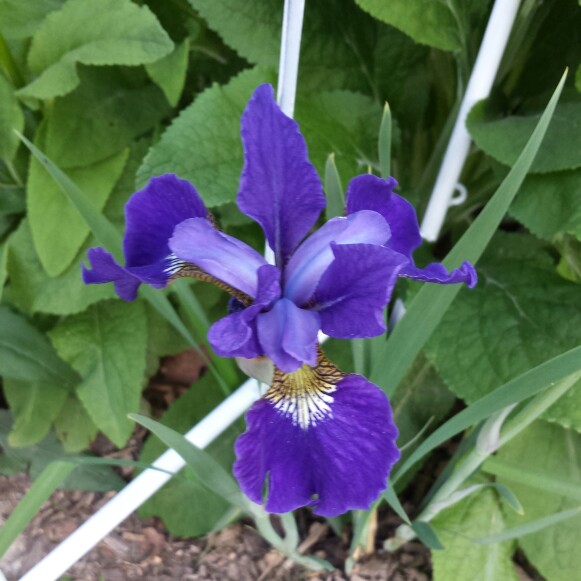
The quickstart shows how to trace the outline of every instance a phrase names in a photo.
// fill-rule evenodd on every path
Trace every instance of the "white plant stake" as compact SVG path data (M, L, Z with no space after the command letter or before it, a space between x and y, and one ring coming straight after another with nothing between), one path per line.
M496 0L471 74L442 164L421 225L421 236L428 241L435 241L438 237L443 224L469 150L471 140L465 124L468 113L475 103L489 95L511 32L521 0Z
M185 461L174 450L168 450L154 462L153 466L159 470L148 469L144 471L48 555L19 580L21 581L55 581L164 485L171 477L185 466ZM289 116L293 116L296 91L301 37L305 0L285 0L282 32L277 101L283 112ZM260 386L256 380L250 378L184 436L199 448L205 448L243 414L260 396ZM265 253L267 260L274 263L274 255L267 245Z

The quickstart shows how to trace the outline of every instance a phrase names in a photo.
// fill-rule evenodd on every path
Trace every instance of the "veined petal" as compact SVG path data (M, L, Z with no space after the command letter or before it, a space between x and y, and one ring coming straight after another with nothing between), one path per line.
M238 196L238 204L242 212L253 218L262 226L270 246L274 250L278 266L283 266L287 258L301 240L311 229L325 205L325 199L321 183L316 170L308 159L307 147L296 122L284 115L275 102L273 88L269 85L261 85L255 91L247 106L242 118L242 137L245 161Z
M400 274L402 276L426 282L432 282L442 284L446 284L465 283L469 288L473 288L476 284L478 279L476 271L473 265L465 260L460 268L449 271L440 263L432 263L423 268L419 268L412 264L405 265Z
M113 282L118 296L126 301L130 301L135 300L141 280L130 273L126 269L119 265L111 254L99 247L88 249L88 256L92 269L88 269L85 265L82 265L82 276L85 284L100 284Z
M319 312L323 332L330 336L338 338L372 337L383 333L385 329L383 311L389 300L399 272L407 261L406 257L386 247L365 244L343 245L332 244L332 250L335 258L320 280L312 300L313 308Z
M271 388L263 399L256 403L246 415L248 429L238 440L235 447L237 458L233 470L244 493L254 502L262 503L265 483L268 476L265 507L270 512L283 513L305 506L313 506L316 514L329 517L354 509L367 509L385 488L390 469L400 456L396 446L397 430L393 422L389 401L381 390L361 376L343 375L322 356L316 368L303 367L295 373L285 374L277 370Z
M256 318L261 311L269 308L275 300L280 297L280 271L272 265L264 265L258 269L258 289L256 298L253 304L237 312L232 313L213 324L208 333L208 340L217 354L224 357L240 357L249 359L263 355L263 350L258 340L256 325Z
M397 182L393 177L386 180L370 174L365 174L351 180L348 187L346 197L346 207L348 215L363 210L372 210L381 214L389 225L391 232L391 237L385 245L406 256L411 260L413 251L422 244L417 217L414 207L406 200L392 191L397 186Z
M290 300L284 298L275 302L270 311L258 315L256 320L259 340L264 353L271 358L277 367L287 372L295 371L304 363L315 364L317 356L317 334L320 327L320 321L317 313L299 308Z
M262 255L244 243L214 228L206 218L193 218L184 221L176 227L169 242L169 246L174 255L182 260L193 264L215 278L234 288L239 290L251 297L256 297L258 280L258 269L267 263Z
M390 230L385 220L377 212L365 210L346 217L335 218L329 221L302 243L291 258L284 272L285 277L284 296L290 299L298 305L305 305L312 296L322 276L333 260L332 244L369 244L382 245L387 242L390 236Z
M152 178L144 189L133 194L125 207L126 225L124 240L124 252L127 266L132 267L149 265L163 260L170 254L168 243L175 227L180 223L190 218L207 218L208 212L194 187L188 182L172 174L168 174Z
M190 183L171 174L167 174L151 179L146 187L132 195L125 208L126 224L124 243L125 267L120 266L109 253L102 248L89 249L88 256L92 266L92 270L83 267L83 281L88 284L96 284L114 282L117 294L124 300L135 300L140 283L146 283L158 288L164 287L172 275L184 265L173 260L168 244L169 239L176 225L189 218L207 216L207 210L195 189Z

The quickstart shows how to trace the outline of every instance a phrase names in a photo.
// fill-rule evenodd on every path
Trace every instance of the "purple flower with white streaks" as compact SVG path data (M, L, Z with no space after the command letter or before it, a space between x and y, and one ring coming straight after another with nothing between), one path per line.
M347 191L346 217L334 218L309 235L326 203L321 183L314 166L308 160L306 145L297 124L281 112L274 100L272 87L263 84L256 89L242 117L242 136L245 158L238 196L239 209L259 223L275 256L275 265L268 264L265 258L246 244L218 230L193 185L170 174L154 178L126 204L125 267L102 248L88 250L92 270L83 269L85 283L114 282L119 297L133 301L142 282L161 289L176 277L190 276L216 284L232 294L230 314L212 325L208 339L218 355L246 360L267 356L274 364L274 374L268 393L247 413L248 430L237 440L234 472L244 493L271 512L283 513L309 504L318 515L333 516L351 509L367 509L385 487L391 467L400 456L395 443L397 435L386 394L363 377L338 371L321 353L317 339L319 330L335 338L361 338L375 336L385 332L384 313L398 275L443 284L464 282L471 287L477 282L475 270L468 262L450 273L438 262L421 269L415 266L412 253L422 243L414 209L407 201L392 192L397 182L365 174L352 180Z

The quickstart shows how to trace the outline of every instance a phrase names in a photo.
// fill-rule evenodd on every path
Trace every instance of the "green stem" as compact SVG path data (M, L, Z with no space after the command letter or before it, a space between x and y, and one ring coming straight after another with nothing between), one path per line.
M17 68L8 46L2 34L0 32L0 68L6 73L12 84L17 88L24 86L24 81Z

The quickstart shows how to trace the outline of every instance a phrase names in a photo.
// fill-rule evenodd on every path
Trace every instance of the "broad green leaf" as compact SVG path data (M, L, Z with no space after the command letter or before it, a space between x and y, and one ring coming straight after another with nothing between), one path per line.
M393 392L404 376L418 354L428 340L459 291L461 285L452 285L445 287L437 285L424 285L409 305L405 315L396 327L381 350L372 369L370 379L389 394ZM482 254L517 193L535 157L550 122L566 78L563 76L538 124L521 155L486 206L445 259L444 265L448 267L457 267L464 259L476 263Z
M45 140L43 146L48 156L62 169L82 167L101 162L118 154L136 138L155 125L169 112L169 108L161 91L153 85L136 86L134 81L125 77L121 70L109 68L87 69L80 72L81 84L72 92L65 96L56 99L49 113Z
M62 274L70 265L89 235L90 229L77 210L72 206L49 174L35 158L31 156L28 186L28 213L33 240L40 260L47 274L53 277ZM89 166L70 169L66 172L71 180L84 191L90 192L91 199L97 208L103 209L124 167L128 154L127 150ZM57 229L54 224L60 224Z
M59 358L53 347L43 334L34 327L23 317L13 312L8 307L0 307L0 375L6 378L30 382L39 382L44 381L53 385L61 385L64 392L78 384L78 375L63 360Z
M188 66L189 51L190 49L189 39L185 39L172 53L162 59L153 63L146 65L147 72L151 78L163 91L168 101L172 107L176 106L182 93L184 87Z
M492 490L484 489L447 509L435 518L433 524L445 549L432 552L434 581L468 580L475 581L519 581L511 558L514 550L513 542L507 542L485 546L474 543L469 539L473 537L499 533L504 527L505 519L496 495Z
M75 468L73 464L62 462L53 462L47 466L40 476L35 481L4 524L0 530L0 557L4 554L9 547L16 538L28 525L40 509L44 503L71 473Z
M562 480L573 484L577 491L581 488L581 436L569 430L543 422L537 421L498 452L498 459L517 470L521 469L526 474L540 473L540 475L556 481ZM581 566L581 554L578 549L578 542L581 535L581 514L553 526L522 537L518 542L525 552L528 558L539 572L550 581L568 581L576 577ZM524 517L508 514L510 526L520 526L579 506L579 499L573 500L541 485L541 491L533 475L527 484L500 476L500 480L508 484L522 502L525 512Z
M192 105L182 111L179 116L165 132L159 142L151 149L139 171L136 178L138 187L143 187L150 177L167 173L174 173L194 184L208 206L215 206L234 200L237 191L240 172L242 167L242 151L239 133L240 129L240 116L254 88L261 83L273 80L273 75L257 69L253 69L243 73L224 86L215 85L198 96Z
M56 434L66 453L76 453L87 449L92 440L97 436L98 429L92 420L76 395L69 395L65 402L59 414L54 420L54 425Z
M454 307L447 312L428 346L428 354L442 376L454 392L468 402L472 402L525 371L581 343L581 287L558 276L552 259L529 235L498 234L479 264L480 281L475 289L460 292ZM577 384L549 409L545 417L581 431L581 385Z
M347 89L376 96L381 90L386 92L381 96L393 103L407 108L406 98L418 98L417 93L412 88L418 81L416 74L418 58L425 60L427 52L397 30L373 19L352 2L338 2L334 0L318 0L306 3L302 35L299 74L300 91ZM190 3L227 44L252 63L273 69L278 67L282 23L283 3L266 0L255 0L250 4L244 0L189 0Z
M233 477L206 451L197 447L181 434L149 418L136 414L131 414L131 418L148 429L163 441L165 445L171 448L181 456L187 464L194 472L199 480L210 490L214 492L244 512L248 511L250 503L242 494Z
M54 434L50 433L40 442L32 446L17 448L11 447L8 441L8 435L12 427L12 421L9 414L4 410L0 410L0 444L4 454L1 458L8 459L15 465L19 465L19 471L28 470L32 479L36 479L49 464L59 460L68 461L69 457L65 454L61 445ZM106 465L82 464L77 461L77 457L73 457L69 459L74 465L75 469L60 486L64 489L92 491L98 491L102 492L120 489L125 483L111 467Z
M482 101L474 106L467 119L467 127L476 145L487 154L505 165L512 166L516 161L532 133L540 118L540 114L523 116L513 116L495 120L486 119L486 111L487 101ZM560 104L556 109L552 121L530 171L534 173L542 173L573 169L581 166L581 102L568 102Z
M392 477L393 484L398 481L420 460L427 454L441 444L470 427L513 404L518 403L541 392L549 386L581 370L581 345L526 372L505 384L473 403L440 426L422 442L409 458L405 460Z
M253 90L261 83L273 80L271 74L259 69L252 69L241 74L224 87L215 86L201 94L190 107L184 110L149 153L138 173L137 182L141 188L152 175L173 172L194 183L209 206L219 205L234 200L243 163L240 141L240 116ZM323 176L328 153L334 153L339 172L345 179L352 177L375 156L376 129L379 125L381 113L369 98L343 91L333 91L298 101L296 116L309 147L309 157Z
M171 533L178 536L198 536L210 531L219 520L228 511L229 504L216 494L203 485L189 467L179 474L185 477L170 480L167 484L140 508L139 512L142 517L158 516ZM188 391L173 404L160 420L163 424L181 433L186 431L213 409L221 400L221 394L213 383L211 376L205 376L194 384ZM234 459L233 450L233 441L240 432L240 425L235 425L208 447L207 452L225 468L229 471ZM140 457L141 461L150 463L167 448L157 437L151 437L146 442Z
M461 47L458 29L458 22L449 4L442 2L434 2L430 0L391 0L387 2L380 0L356 0L357 4L376 18L398 28L410 36L417 42L435 47L444 50L455 50Z
M510 209L510 214L524 225L535 235L551 241L558 233L568 233L576 236L581 239L581 169L572 171L556 172L539 175L529 176L524 182L519 195Z
M147 321L144 304L139 301L129 304L113 301L105 301L91 306L87 311L64 319L48 334L59 354L81 374L83 380L77 389L77 394L93 421L104 434L120 447L124 445L131 433L133 424L127 418L127 414L138 410L145 368Z
M0 30L6 39L21 39L31 37L48 14L60 8L65 0L0 0Z
M67 390L58 385L53 385L44 381L28 382L6 378L3 382L3 388L5 396L14 419L14 423L8 440L11 446L16 447L30 446L42 440L48 433L55 419L59 415L68 396Z
M101 300L114 297L115 293L112 285L84 285L81 276L81 262L85 260L87 247L98 245L92 236L82 247L70 266L58 277L50 277L45 273L34 247L28 222L25 218L10 240L7 261L10 282L6 292L7 298L20 309L30 314L38 312L60 315L68 315L83 311L90 305Z
M22 131L24 127L24 116L19 104L14 94L14 89L3 74L0 71L0 159L10 162L16 153L19 143L18 137L14 134L13 129Z
M22 96L46 99L64 95L73 90L78 84L77 64L94 65L139 65L154 62L170 53L174 45L155 17L146 6L138 6L128 0L68 0L61 9L50 14L34 35L28 59L29 69L37 78L19 92Z

